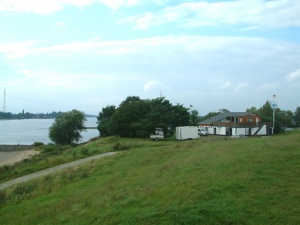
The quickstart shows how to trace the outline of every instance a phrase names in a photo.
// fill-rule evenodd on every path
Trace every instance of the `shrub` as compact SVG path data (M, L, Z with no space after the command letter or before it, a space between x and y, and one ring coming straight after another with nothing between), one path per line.
M113 150L117 151L128 150L129 148L129 146L124 144L117 143L113 145Z
M43 142L34 142L34 144L32 144L36 147L45 145L44 144Z
M61 145L69 144L77 142L81 139L81 137L80 133L85 130L84 123L86 120L84 116L84 113L77 110L73 110L62 114L57 117L52 125L49 129L49 138L55 143Z
M84 147L81 149L81 154L84 155L88 155L89 151L88 148Z
M3 204L6 200L6 193L4 191L0 191L0 204Z

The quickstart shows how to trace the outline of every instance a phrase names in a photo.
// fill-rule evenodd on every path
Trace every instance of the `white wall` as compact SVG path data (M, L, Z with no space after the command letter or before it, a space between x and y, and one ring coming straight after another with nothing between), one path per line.
M251 129L251 136L255 134L259 129L259 127L255 127L253 128L232 128L232 134L236 134L249 135L249 129ZM214 135L214 129L216 129L216 135L226 135L226 128L224 127L213 127L203 126L199 126L199 128L203 129L207 129L209 134L212 135ZM265 124L264 127L259 131L257 135L266 135L267 133L267 128Z
M266 125L264 125L261 130L256 134L259 135L266 135L267 133L267 129Z

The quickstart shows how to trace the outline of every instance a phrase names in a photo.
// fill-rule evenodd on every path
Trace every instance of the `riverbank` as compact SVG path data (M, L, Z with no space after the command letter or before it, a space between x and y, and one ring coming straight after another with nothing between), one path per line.
M39 153L39 152L33 149L31 145L31 149L29 150L11 151L0 151L0 166L8 165L12 165L13 164L21 161L25 159L29 158L34 155Z

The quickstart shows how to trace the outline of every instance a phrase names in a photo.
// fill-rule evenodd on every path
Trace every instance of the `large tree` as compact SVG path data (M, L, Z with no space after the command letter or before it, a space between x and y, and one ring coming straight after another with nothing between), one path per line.
M52 125L49 129L49 138L55 143L60 145L69 144L77 142L82 138L81 133L82 131L86 130L84 123L86 120L84 114L84 113L74 109L74 110L61 114L57 117Z
M290 127L294 126L293 117L293 112L289 110L283 110L280 109L276 110L276 120L282 125L280 126L286 127Z
M150 108L149 100L142 100L138 97L134 96L125 98L127 99L121 103L119 107L116 111L111 118L111 128L113 134L118 135L125 137L133 137L140 136L140 133L144 133L144 123L143 125L145 115L149 112Z
M257 110L257 112L262 118L264 122L272 122L273 118L273 109L272 109L270 101L266 101L266 103L261 107Z
M111 119L112 115L116 112L116 106L112 105L107 105L109 106L104 107L97 117L98 121L98 125L97 127L99 131L101 136L105 137L106 136L112 135L111 123Z
M174 106L169 101L162 97L149 100L143 100L136 96L129 96L121 103L119 107L114 110L110 110L107 108L103 108L98 117L98 126L101 136L114 135L119 135L125 137L146 137L158 127L163 128L166 132L167 130L171 133L169 129L178 126L190 125L190 115L188 109L178 104ZM100 132L103 127L105 132Z
M295 124L295 126L299 127L300 125L300 107L297 107L294 113L294 117L293 117Z
M190 123L191 125L195 125L196 126L199 121L199 112L196 110L191 110L190 115Z

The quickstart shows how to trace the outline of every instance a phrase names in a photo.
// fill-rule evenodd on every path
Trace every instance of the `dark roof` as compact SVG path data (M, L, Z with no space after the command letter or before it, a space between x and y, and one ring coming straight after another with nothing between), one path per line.
M214 122L218 122L225 118L230 117L241 117L246 116L250 114L254 114L251 112L225 112L227 113L222 113L205 120L200 122L199 124L198 122L198 125L205 124L212 124Z

